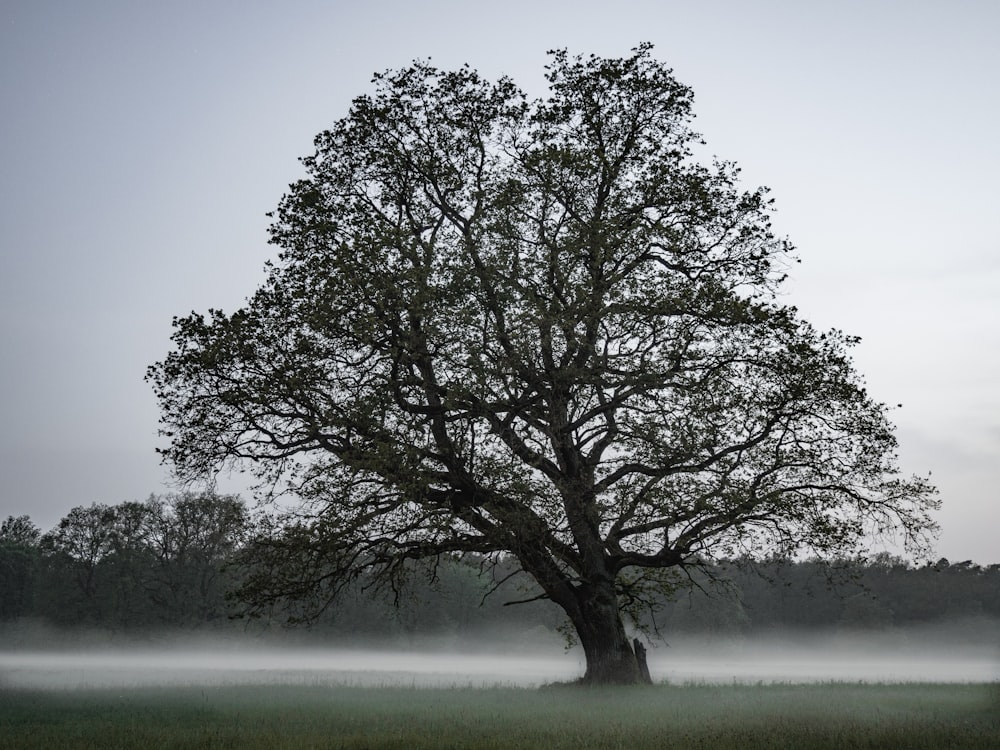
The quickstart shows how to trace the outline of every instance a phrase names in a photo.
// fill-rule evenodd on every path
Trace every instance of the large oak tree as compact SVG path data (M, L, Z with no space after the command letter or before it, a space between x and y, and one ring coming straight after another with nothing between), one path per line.
M837 331L817 332L776 296L793 250L771 230L766 190L743 190L731 162L699 162L700 137L690 129L692 94L642 45L622 60L551 53L548 97L531 101L508 79L489 82L468 67L448 73L424 62L376 76L373 94L356 98L347 116L318 136L303 179L291 185L274 215L270 241L281 250L265 284L234 314L212 310L174 320L173 350L148 373L161 405L166 456L183 479L197 480L234 464L253 469L268 486L291 488L302 502L280 532L260 541L246 593L254 604L335 593L353 574L392 574L406 561L464 552L513 558L565 612L585 649L587 682L634 682L641 673L621 611L671 574L723 556L851 552L876 533L895 533L918 543L933 527L934 490L922 478L899 476L887 408L869 398L848 354L856 340Z

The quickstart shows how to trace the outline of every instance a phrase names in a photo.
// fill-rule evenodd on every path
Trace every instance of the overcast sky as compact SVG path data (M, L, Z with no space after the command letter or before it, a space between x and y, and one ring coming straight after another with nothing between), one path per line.
M1000 43L1000 2L993 0L820 2L772 1L551 2L539 0L409 2L49 0L4 0L0 19L0 516L27 514L46 531L75 505L113 504L171 490L156 453L158 413L143 371L168 352L171 316L212 307L236 309L264 278L267 213L301 171L297 159L312 152L312 136L345 114L352 98L369 90L372 73L428 57L445 69L468 63L490 77L508 73L531 95L541 95L548 48L621 57L643 40L695 91L696 126L715 155L740 162L747 187L769 185L777 204L776 227L800 248L787 296L812 323L863 336L855 358L876 399L895 405L902 465L910 472L932 472L942 496L940 556L1000 563L1000 276Z

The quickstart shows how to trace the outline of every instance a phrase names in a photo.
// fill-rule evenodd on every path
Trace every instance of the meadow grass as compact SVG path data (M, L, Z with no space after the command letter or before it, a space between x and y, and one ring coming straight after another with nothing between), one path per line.
M37 690L0 688L0 748L304 748L407 748L570 748L577 750L596 748L797 748L1000 748L1000 684L869 684L831 683L803 685L662 685L651 688L592 689L568 686L544 688L361 688L325 685L247 685Z

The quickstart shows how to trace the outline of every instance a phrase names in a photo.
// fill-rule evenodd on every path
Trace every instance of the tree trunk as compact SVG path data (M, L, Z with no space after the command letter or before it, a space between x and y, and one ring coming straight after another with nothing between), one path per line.
M580 597L577 617L572 618L585 653L586 669L582 682L591 685L652 684L645 660L645 650L639 643L640 658L626 634L613 590L601 593L590 590Z

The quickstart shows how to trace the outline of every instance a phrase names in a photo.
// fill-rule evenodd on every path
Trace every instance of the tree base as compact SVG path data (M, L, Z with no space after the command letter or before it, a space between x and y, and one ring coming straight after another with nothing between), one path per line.
M632 646L632 659L628 662L624 661L609 665L605 664L603 669L593 671L589 665L586 675L574 681L547 683L541 686L544 689L556 689L566 687L597 687L643 685L652 685L653 681L648 666L646 649L638 639L633 639Z

